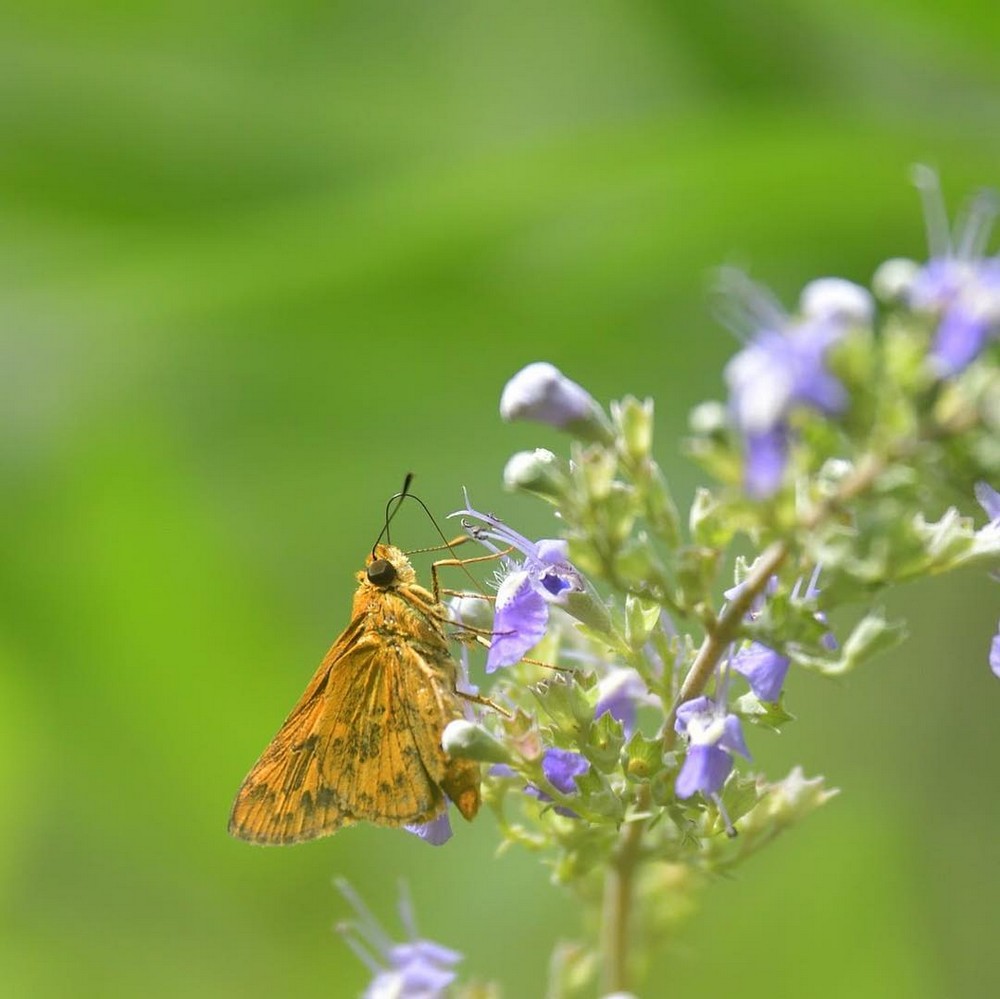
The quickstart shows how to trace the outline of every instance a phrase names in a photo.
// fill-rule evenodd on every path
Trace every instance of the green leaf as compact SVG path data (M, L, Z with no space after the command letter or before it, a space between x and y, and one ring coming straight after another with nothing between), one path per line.
M779 731L783 725L795 720L795 716L785 710L782 697L777 703L763 702L751 692L738 698L735 704L735 712L738 716L752 724L757 725Z

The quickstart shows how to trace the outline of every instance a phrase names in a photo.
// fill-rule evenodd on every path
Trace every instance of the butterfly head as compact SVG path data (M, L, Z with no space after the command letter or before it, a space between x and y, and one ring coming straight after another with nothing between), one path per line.
M381 590L392 589L399 585L412 584L415 580L415 573L405 554L393 545L378 543L369 558L363 576L364 581Z

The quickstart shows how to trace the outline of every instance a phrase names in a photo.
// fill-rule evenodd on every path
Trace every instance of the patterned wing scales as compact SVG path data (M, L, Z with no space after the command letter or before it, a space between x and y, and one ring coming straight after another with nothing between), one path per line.
M320 837L359 820L393 826L429 821L444 808L444 798L437 781L428 771L406 713L403 657L409 653L374 638L356 620L330 651L297 705L245 780L234 803L229 827L231 834L258 844L286 844Z
M402 672L402 681L407 691L400 701L405 707L409 726L414 735L424 766L435 782L456 805L465 818L471 820L479 808L481 775L479 765L471 760L451 759L441 746L442 733L450 721L464 717L463 708L454 690L455 666L445 647L439 650L428 649L426 658L413 650L408 650Z

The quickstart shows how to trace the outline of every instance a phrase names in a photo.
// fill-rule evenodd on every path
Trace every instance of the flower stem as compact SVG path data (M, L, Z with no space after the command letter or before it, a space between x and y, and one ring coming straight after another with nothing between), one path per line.
M665 751L673 747L676 736L674 726L677 708L683 703L699 695L703 690L729 643L734 640L748 611L759 594L764 591L771 576L779 569L790 549L785 541L772 543L756 561L752 570L734 598L717 618L713 627L708 631L672 705L664 727L663 739Z
M676 741L674 726L677 708L683 703L701 694L728 645L736 638L745 616L774 573L778 570L791 551L790 542L782 540L772 543L756 561L750 573L731 602L727 604L712 626L707 629L705 637L673 703L663 730L664 751L672 749ZM853 472L844 479L836 493L802 516L799 527L806 532L814 530L833 512L871 487L886 466L887 457L868 452L858 463ZM904 454L906 449L899 447L897 451Z
M602 957L601 974L602 995L628 991L630 986L630 942L632 935L630 922L633 908L634 873L640 859L643 834L646 818L638 818L625 823L620 833L617 848L610 861L605 875L600 944ZM643 813L649 805L649 789L643 785L639 791L635 807Z

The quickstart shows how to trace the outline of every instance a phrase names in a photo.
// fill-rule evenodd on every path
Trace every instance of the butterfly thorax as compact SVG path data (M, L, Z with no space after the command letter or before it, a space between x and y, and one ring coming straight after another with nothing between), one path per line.
M415 642L447 656L447 640L444 628L447 612L430 591L416 583L416 575L406 555L395 546L378 544L365 570L357 574L360 586L354 597L352 619L362 623L365 630L389 639L400 638L409 643ZM371 567L388 562L393 578L383 586L370 580Z

